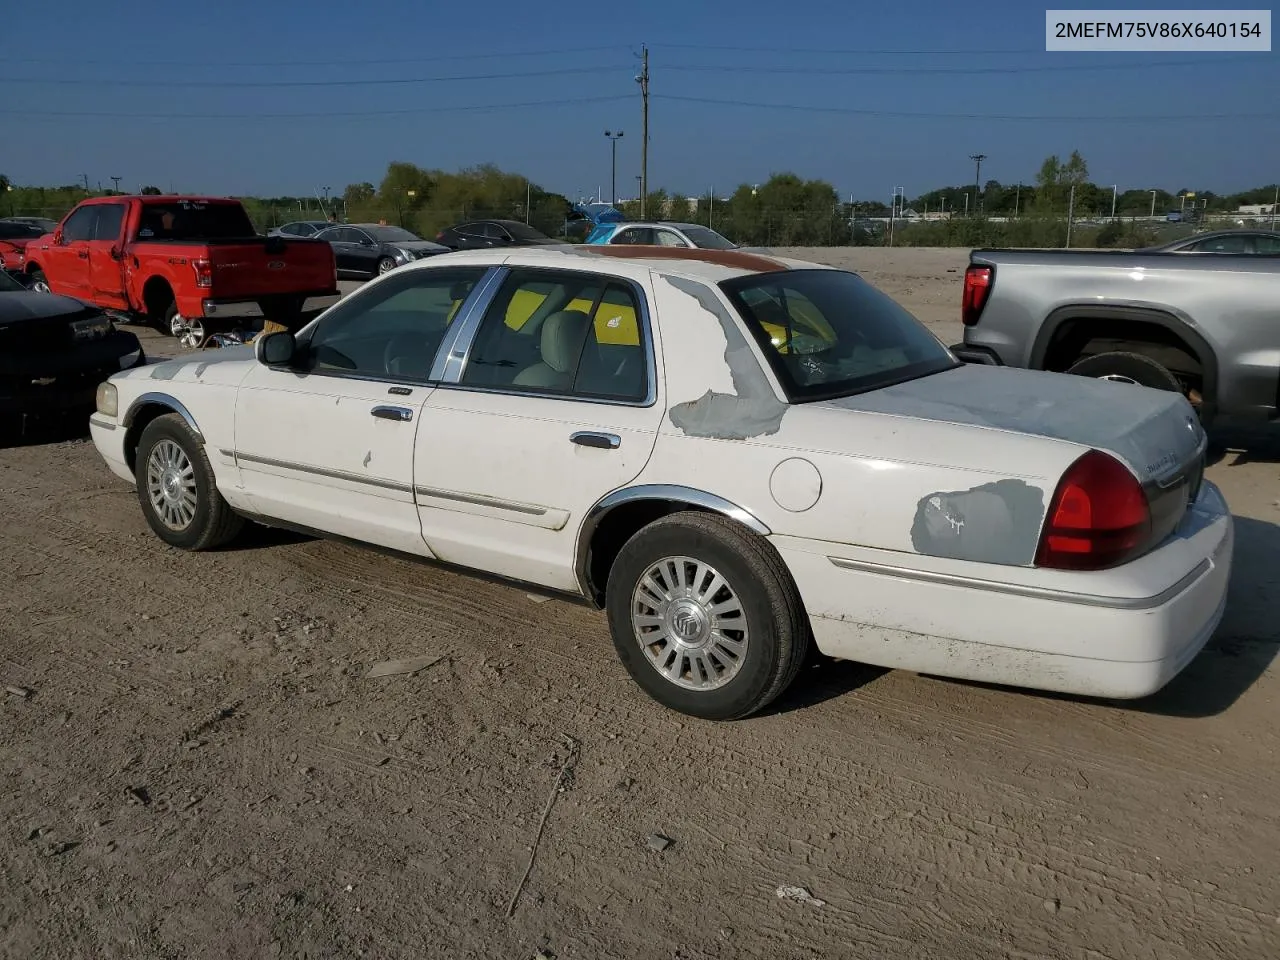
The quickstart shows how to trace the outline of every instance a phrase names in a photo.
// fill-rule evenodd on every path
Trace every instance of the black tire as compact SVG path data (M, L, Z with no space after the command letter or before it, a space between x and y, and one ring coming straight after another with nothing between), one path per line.
M233 511L217 490L213 472L202 443L179 414L166 414L155 419L143 429L138 446L135 473L138 498L149 526L160 539L172 546L191 551L209 550L225 544L234 538L244 526L245 520ZM168 525L152 502L149 478L149 468L153 453L163 442L177 445L192 469L195 504L188 522L181 527Z
M606 591L606 607L615 648L627 672L654 700L679 713L710 720L738 719L762 710L792 683L806 659L810 643L810 629L799 594L782 560L763 539L720 515L684 512L666 516L641 529L622 547L609 574ZM633 596L640 582L662 559L684 556L707 564L719 572L737 596L748 628L747 647L735 674L720 686L702 690L688 689L662 674L646 654L632 621ZM695 667L687 664L691 677ZM675 659L663 654L669 664Z
M1166 367L1145 355L1126 352L1110 352L1093 356L1077 362L1065 372L1070 374L1098 378L1111 378L1127 380L1143 386L1180 393L1184 392L1183 386Z

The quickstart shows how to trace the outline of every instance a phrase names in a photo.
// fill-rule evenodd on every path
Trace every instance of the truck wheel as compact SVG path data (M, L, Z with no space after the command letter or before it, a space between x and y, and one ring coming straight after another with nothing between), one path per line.
M616 652L633 680L658 702L675 711L704 719L723 720L743 718L765 707L790 685L804 662L810 643L810 629L799 594L783 562L762 539L720 516L683 511L646 525L623 546L609 573L606 590L606 608Z
M217 490L213 471L201 442L179 414L166 414L155 419L144 428L138 445L135 475L137 492L144 516L154 533L169 545L192 551L206 550L225 544L237 535L244 525L244 519L234 512Z
M201 346L205 338L206 332L202 318L185 318L179 313L175 303L171 303L167 309L164 318L163 329L176 338L181 345L194 348Z
M1111 352L1096 355L1080 361L1065 371L1070 374L1110 380L1180 393L1184 393L1184 388L1177 379L1166 367L1154 360L1141 354L1124 352Z
M29 274L30 278L30 285L29 289L35 292L48 293L52 292L45 274L42 270L36 269Z

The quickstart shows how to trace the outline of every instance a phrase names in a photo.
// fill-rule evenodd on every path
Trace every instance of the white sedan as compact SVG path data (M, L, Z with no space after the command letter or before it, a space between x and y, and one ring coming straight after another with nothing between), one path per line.
M246 520L346 538L576 596L606 611L616 651L635 682L665 706L702 718L735 719L762 709L790 685L812 644L829 656L943 676L1112 698L1139 698L1164 686L1205 644L1222 616L1232 556L1233 520L1217 488L1202 479L1205 436L1181 395L1063 374L963 365L915 318L852 272L740 252L597 246L454 252L386 274L328 310L297 334L271 333L250 347L208 351L116 374L100 388L91 436L108 467L136 486L143 514L160 540L195 551L229 542Z

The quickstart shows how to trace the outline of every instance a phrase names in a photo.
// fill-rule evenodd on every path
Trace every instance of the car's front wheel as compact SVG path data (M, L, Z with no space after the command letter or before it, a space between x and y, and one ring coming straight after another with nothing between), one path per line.
M378 262L377 267L377 271L379 275L385 274L391 272L396 266L395 260L389 257L383 257Z
M721 720L745 717L764 708L791 684L805 659L811 636L799 594L782 561L763 539L718 515L689 512L670 515L644 527L623 546L608 577L606 603L612 636L619 657L633 679L656 700L675 711L706 719Z
M135 477L138 496L145 517L153 532L166 543L187 550L206 550L225 544L239 533L244 523L217 490L214 474L202 443L179 414L167 414L154 419L142 431L136 457Z

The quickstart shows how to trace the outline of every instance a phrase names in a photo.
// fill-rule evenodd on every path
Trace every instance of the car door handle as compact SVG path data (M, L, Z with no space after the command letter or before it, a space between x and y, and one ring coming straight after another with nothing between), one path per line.
M88 259L88 251L82 250L77 252L77 256L82 259Z
M580 431L572 434L570 438L571 443L583 446L605 449L617 449L620 445L621 438L617 435L608 433L585 431Z
M381 405L373 408L371 412L373 417L377 418L403 422L411 421L413 418L413 411L406 407Z

